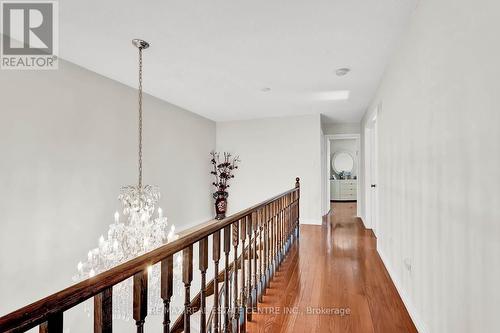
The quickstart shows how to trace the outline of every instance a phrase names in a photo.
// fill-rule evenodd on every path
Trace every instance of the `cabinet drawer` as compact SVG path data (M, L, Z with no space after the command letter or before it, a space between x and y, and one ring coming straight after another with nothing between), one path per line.
M344 194L344 192L341 197L342 197L342 200L356 200L357 198L357 197L356 193L352 193L346 194L348 193Z
M348 190L356 190L357 188L357 186L355 185L342 184L340 188L341 188L341 191Z

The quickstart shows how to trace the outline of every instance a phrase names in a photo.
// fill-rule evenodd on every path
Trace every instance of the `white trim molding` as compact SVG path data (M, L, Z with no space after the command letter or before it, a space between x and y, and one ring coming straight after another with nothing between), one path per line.
M322 220L311 219L307 219L301 218L299 220L300 224L309 225L322 225Z
M360 139L361 135L356 133L352 134L340 134L328 135L324 135L329 139L335 140L344 139Z
M399 294L409 314L419 333L428 333L429 331L426 326L420 315L414 305L411 301L408 295L403 288L399 280L393 270L388 259L377 245L377 251Z

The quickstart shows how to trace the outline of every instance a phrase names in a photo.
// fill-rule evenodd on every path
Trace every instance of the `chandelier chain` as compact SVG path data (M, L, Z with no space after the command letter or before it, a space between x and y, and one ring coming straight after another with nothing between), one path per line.
M139 149L138 154L139 160L138 164L139 174L138 184L139 188L142 188L142 171L143 173L142 166L142 143L143 139L142 135L143 127L143 114L142 105L143 101L142 82L143 64L142 55L142 47L139 47L139 129L138 127L139 133Z

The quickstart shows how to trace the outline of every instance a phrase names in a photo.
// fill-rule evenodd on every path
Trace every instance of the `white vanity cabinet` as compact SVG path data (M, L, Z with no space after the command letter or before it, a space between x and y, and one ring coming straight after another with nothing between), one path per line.
M346 180L330 180L330 189L331 193L330 196L331 200L338 201L357 201L357 179L348 179Z

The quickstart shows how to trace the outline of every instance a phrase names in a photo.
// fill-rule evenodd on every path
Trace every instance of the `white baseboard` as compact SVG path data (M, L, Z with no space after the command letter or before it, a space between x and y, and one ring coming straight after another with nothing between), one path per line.
M429 331L424 323L421 316L417 311L404 289L403 289L401 284L390 264L388 259L380 249L377 245L377 251L389 274L403 302L409 314L419 333L428 333Z
M322 225L322 220L308 219L300 218L300 224L313 225Z

